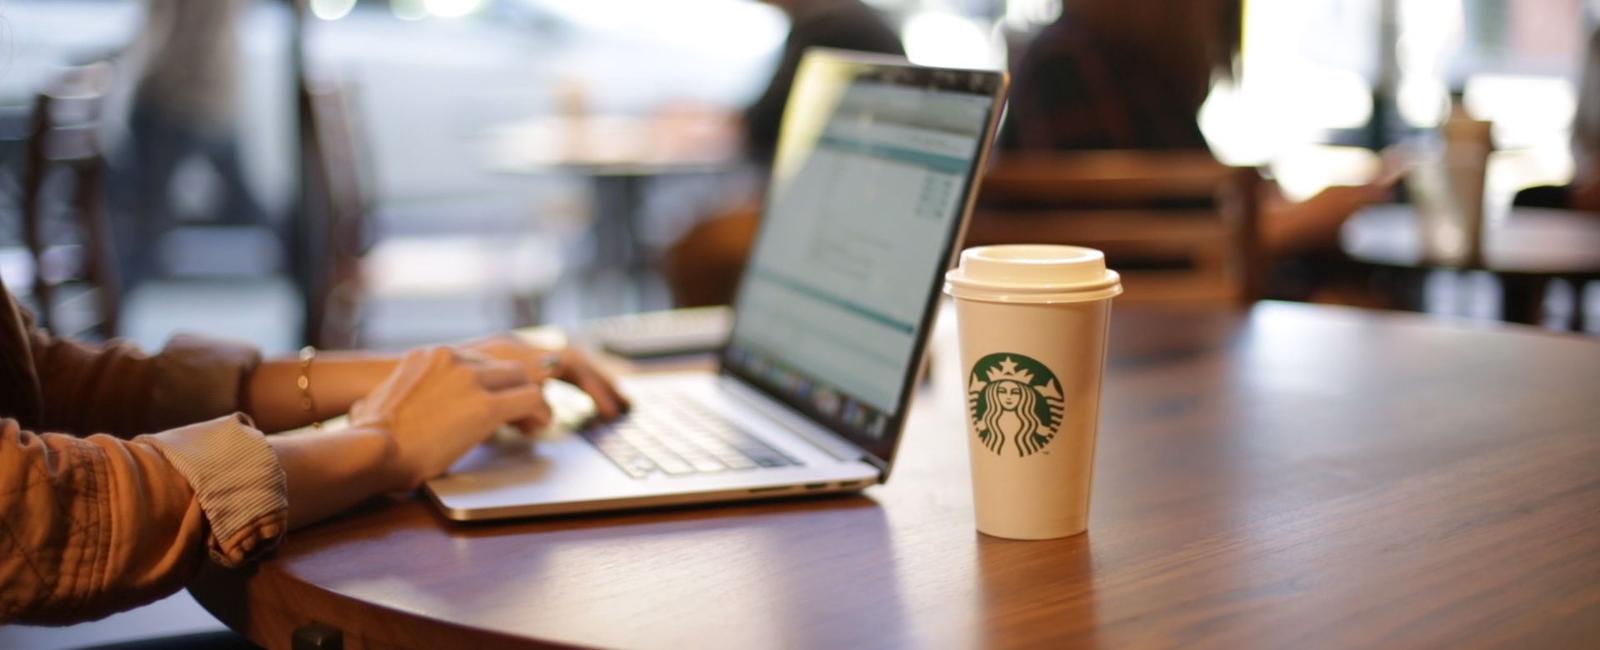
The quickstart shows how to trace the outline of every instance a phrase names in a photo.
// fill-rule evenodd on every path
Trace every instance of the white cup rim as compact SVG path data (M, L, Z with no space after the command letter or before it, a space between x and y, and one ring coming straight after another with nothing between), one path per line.
M1077 302L1107 299L1122 293L1119 273L1106 267L1104 254L1096 249L1078 246L1051 244L1011 244L973 247L963 251L958 266L945 272L944 292L959 299L1015 303L1044 303ZM1030 273L1004 278L988 277L968 267L981 262L986 266L1049 269L1077 269L1062 275L1047 272L1028 277Z

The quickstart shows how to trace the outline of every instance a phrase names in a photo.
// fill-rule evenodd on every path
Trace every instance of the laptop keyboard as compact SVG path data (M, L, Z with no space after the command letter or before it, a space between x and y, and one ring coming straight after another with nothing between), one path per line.
M692 400L676 396L655 395L647 403L637 403L626 418L608 426L592 428L579 433L632 478L641 479L657 473L674 476L801 465L797 461L751 435L736 428L719 414Z

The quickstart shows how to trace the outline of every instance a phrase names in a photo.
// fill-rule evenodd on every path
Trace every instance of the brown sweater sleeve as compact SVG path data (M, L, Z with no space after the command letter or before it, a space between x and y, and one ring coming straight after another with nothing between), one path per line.
M58 624L97 618L163 597L181 588L208 554L225 566L235 566L272 547L286 529L285 477L275 455L262 437L241 416L229 416L127 441L100 434L83 438L57 434L37 434L21 430L15 419L0 419L0 624L14 621Z
M173 338L161 352L152 356L123 341L93 344L58 338L25 322L39 386L40 409L38 421L29 423L42 429L83 435L99 432L127 438L213 418L241 410L240 397L243 383L260 360L259 354L249 346L182 335Z

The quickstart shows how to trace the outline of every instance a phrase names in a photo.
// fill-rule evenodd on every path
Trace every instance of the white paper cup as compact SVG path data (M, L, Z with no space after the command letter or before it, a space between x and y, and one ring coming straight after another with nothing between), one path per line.
M1493 148L1491 122L1468 119L1450 119L1441 127L1444 137L1444 163L1450 190L1457 208L1453 215L1461 243L1461 254L1452 262L1469 267L1482 263L1482 235L1485 206L1485 185L1488 160Z
M1111 299L1122 291L1118 274L1107 269L1102 252L1082 247L1047 245L1009 245L970 248L962 253L960 265L946 275L945 292L955 297L966 393L967 432L977 530L992 536L1015 539L1051 539L1079 534L1087 529L1099 403Z

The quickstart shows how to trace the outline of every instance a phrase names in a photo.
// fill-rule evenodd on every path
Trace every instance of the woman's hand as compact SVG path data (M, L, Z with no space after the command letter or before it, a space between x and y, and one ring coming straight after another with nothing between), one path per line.
M321 351L307 368L296 358L275 359L261 364L249 378L242 409L251 415L262 430L272 432L292 429L347 413L356 401L366 396L392 375L399 362L395 357L361 351ZM615 388L613 382L580 352L572 349L534 346L511 334L500 335L453 347L468 354L502 361L523 369L526 382L541 383L548 378L560 379L578 386L594 399L600 419L612 419L628 408L628 402ZM304 373L308 381L314 410L306 409L298 381Z
M463 349L503 361L515 363L522 367L531 381L540 383L549 378L561 379L576 386L588 394L595 402L597 414L602 420L612 420L629 408L629 402L616 388L613 380L598 368L584 354L570 347L555 349L534 346L511 334L503 334L464 345Z
M409 490L440 474L475 445L487 439L503 424L516 423L529 433L546 424L551 414L542 396L542 389L518 363L475 359L442 346L409 351L390 374L367 396L350 407L351 428L385 431L392 446L386 464L394 489Z

